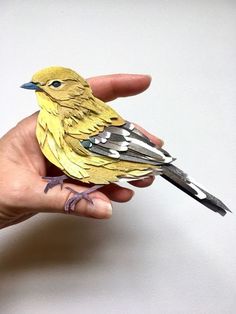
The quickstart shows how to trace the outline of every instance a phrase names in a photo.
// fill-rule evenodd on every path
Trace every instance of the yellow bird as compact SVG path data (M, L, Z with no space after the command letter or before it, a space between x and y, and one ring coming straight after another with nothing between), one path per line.
M220 201L190 181L186 174L171 164L174 159L163 149L154 145L150 140L131 123L123 119L118 113L105 103L94 96L88 82L74 71L63 67L48 67L34 74L30 83L22 84L22 88L35 90L40 108L37 122L36 135L42 152L50 162L63 171L65 175L57 177L44 177L48 182L45 188L45 193L58 184L63 185L63 181L69 177L76 179L82 182L96 184L82 194L70 189L74 194L65 205L66 212L74 210L76 204L82 197L91 202L89 193L106 184L123 180L136 180L152 174L160 174L165 178L205 205L223 215L227 209L224 204L219 206ZM209 195L218 201L217 205L208 204Z

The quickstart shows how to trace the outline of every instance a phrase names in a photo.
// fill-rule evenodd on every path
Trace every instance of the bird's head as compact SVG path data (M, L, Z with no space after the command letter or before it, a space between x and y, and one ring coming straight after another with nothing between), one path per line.
M23 84L21 87L26 89L35 90L36 92L43 93L47 94L50 98L58 101L63 100L61 101L68 100L82 94L85 87L89 87L88 83L78 74L74 71L68 68L53 66L54 67L49 67L41 70L35 73L32 78L31 82Z

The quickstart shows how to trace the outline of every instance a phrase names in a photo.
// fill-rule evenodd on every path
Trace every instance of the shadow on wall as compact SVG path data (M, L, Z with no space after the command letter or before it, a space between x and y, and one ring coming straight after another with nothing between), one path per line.
M10 242L4 241L4 245L0 250L1 254L0 261L0 278L5 278L9 275L14 274L26 273L30 271L55 268L75 266L79 268L84 266L88 268L95 263L102 264L110 263L111 254L118 261L120 256L116 256L120 250L129 252L131 248L135 246L141 249L143 241L148 241L153 235L152 230L147 227L152 219L148 217L144 221L142 215L146 216L142 208L132 207L129 204L129 211L123 204L121 209L117 204L116 206L119 211L114 211L112 219L104 220L90 219L81 217L47 214L39 215L31 219L25 230L22 224L23 230L16 228L10 236ZM0 289L2 283L0 280Z
M34 227L22 235L17 234L19 237L8 247L4 251L0 260L0 276L5 276L10 272L29 271L33 269L39 269L60 266L64 264L76 264L80 265L94 260L95 257L97 260L102 253L103 248L108 242L111 237L116 237L116 233L114 224L109 224L108 221L102 221L73 217L55 217L54 215L53 219L45 220L39 225L37 222Z

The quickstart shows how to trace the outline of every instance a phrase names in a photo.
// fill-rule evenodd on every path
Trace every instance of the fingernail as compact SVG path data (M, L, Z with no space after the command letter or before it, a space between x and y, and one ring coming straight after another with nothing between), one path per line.
M148 77L150 81L150 84L152 80L152 76L148 74L144 74L143 76Z
M130 190L130 195L131 193L130 199L132 199L135 193L135 191L134 190Z
M136 79L138 77L142 78L147 77L151 80L150 81L152 80L152 76L148 74L133 74L133 78Z
M155 177L156 176L151 175L147 177L143 179L142 178L142 182L148 182L149 184L150 180L154 181Z
M112 213L112 208L111 203L108 202L98 198L94 198L96 199L93 199L93 204L88 204L88 210L91 211L91 215L94 216L96 216L98 218L107 218L111 217Z

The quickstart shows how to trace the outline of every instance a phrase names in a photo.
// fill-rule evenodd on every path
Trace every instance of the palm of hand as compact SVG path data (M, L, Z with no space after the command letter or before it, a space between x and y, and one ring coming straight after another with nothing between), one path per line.
M36 119L36 113L34 115L23 120L14 128L9 131L0 141L0 164L2 165L1 172L1 177L2 179L0 184L1 188L0 197L0 226L4 227L26 219L34 214L34 210L27 206L31 204L28 200L29 196L33 197L32 188L38 179L39 175L46 173L46 163L42 154L41 153L34 134Z

